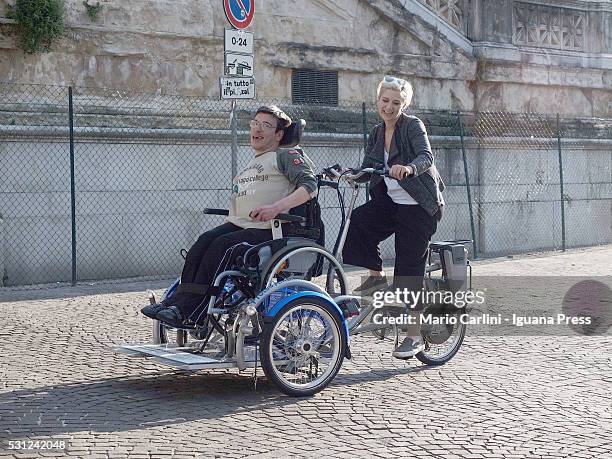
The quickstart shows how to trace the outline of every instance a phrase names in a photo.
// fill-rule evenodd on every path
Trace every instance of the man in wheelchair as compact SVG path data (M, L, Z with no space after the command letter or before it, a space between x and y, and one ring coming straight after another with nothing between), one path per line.
M299 149L278 149L297 145L304 122L294 123L278 106L260 106L250 124L250 144L254 154L250 161L234 179L229 206L229 213L225 223L202 234L187 253L179 287L174 295L159 303L146 306L141 310L143 314L173 327L181 327L207 299L218 267L228 249L239 243L259 244L272 239L271 220L280 214L303 205L317 194L317 179L314 173L312 161ZM287 235L291 235L291 228L287 228Z

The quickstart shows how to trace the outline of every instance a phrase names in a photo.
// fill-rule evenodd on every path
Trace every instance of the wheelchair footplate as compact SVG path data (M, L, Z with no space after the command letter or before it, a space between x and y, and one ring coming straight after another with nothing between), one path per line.
M226 357L222 349L207 349L202 352L197 352L197 341L188 346L184 347L179 347L175 344L125 344L120 346L115 350L132 357L142 357L150 359L165 365L180 369L193 371L205 369L212 369L233 368L237 367L237 362L235 356L230 357ZM244 345L245 367L252 368L256 366L256 358L260 356L255 345Z

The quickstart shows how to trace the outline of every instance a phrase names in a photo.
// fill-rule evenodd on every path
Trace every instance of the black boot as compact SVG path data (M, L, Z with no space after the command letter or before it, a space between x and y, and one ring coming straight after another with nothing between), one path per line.
M150 304L142 308L141 311L144 315L152 319L157 319L157 314L166 308L170 306L170 299L167 298L160 302L161 303L156 303Z

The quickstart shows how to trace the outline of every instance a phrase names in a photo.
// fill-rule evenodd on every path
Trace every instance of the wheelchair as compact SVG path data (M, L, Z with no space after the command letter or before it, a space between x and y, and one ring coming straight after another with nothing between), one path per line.
M187 370L236 367L240 370L256 367L261 363L266 376L287 394L300 396L313 394L321 390L335 377L345 356L350 356L348 331L342 309L332 298L347 294L347 280L341 265L324 246L325 232L317 196L286 214L279 214L272 222L272 240L256 245L241 243L229 248L220 263L205 303L201 304L182 328L174 329L154 319L152 345L123 345L121 350L129 354L152 357L163 363ZM281 147L290 148L297 146L305 123L301 119L287 129L281 143ZM164 292L162 300L174 296L180 283L180 277ZM229 211L222 209L203 209L206 215L227 215ZM158 302L153 292L148 292L151 303Z
M335 255L342 250L350 219L364 174L377 172L372 169L340 174L332 167L317 176L319 188L330 187L337 191L342 215L341 228L331 253L325 247L325 233L317 196L290 214L279 214L272 222L273 239L257 245L237 244L227 250L218 267L208 300L196 309L193 320L177 330L154 320L153 344L125 344L118 350L133 356L152 358L167 365L190 371L221 368L256 369L260 363L265 374L283 393L293 396L308 396L323 390L336 376L345 358L351 358L350 336L360 334L374 335L379 340L393 335L397 344L399 329L372 321L377 309L364 297L349 295L346 275ZM464 290L470 288L471 276L465 246L470 240L433 243L431 252L439 257L439 262L430 261L425 282L428 289ZM444 364L456 354L465 336L465 324L454 326L429 327L422 332L427 348L415 356L427 365ZM296 146L304 124L301 120L290 128L288 140L283 137L284 146ZM339 188L342 179L347 182L352 194L347 210ZM171 297L176 291L180 282L180 277L165 291L162 299ZM204 209L205 214L227 215L227 211L220 209ZM153 292L149 292L150 302L157 302ZM284 236L284 228L291 229L291 236ZM436 271L443 273L439 278L431 275ZM445 308L435 314L449 314ZM450 314L463 313L458 308Z
M228 250L218 269L208 301L193 313L199 317L191 324L179 329L173 329L155 320L153 327L154 345L160 345L162 359L167 363L182 352L179 361L188 369L236 367L241 370L257 366L259 359L266 375L284 392L293 395L310 395L322 389L335 377L345 356L350 355L347 329L344 319L344 313L331 298L346 294L347 283L341 264L321 245L308 237L281 237L257 245L237 244ZM281 221L303 224L302 228L315 236L319 227L308 227L306 217L280 214L272 223L279 228ZM181 280L177 279L164 293L164 298L172 297ZM208 208L205 213L221 215L226 211ZM150 301L156 302L154 294L149 293Z

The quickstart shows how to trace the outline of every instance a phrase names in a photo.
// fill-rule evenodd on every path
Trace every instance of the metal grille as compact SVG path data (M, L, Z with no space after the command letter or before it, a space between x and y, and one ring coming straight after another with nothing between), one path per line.
M338 105L338 71L325 71L313 69L293 69L292 76L292 97L293 103L299 104L326 105L334 106Z

